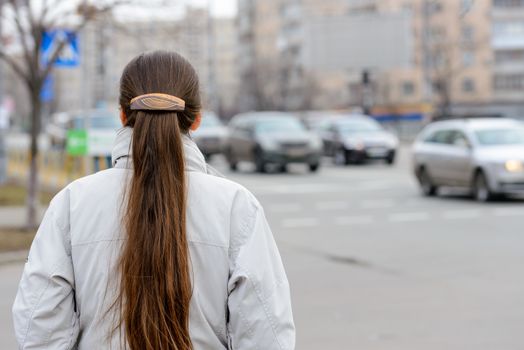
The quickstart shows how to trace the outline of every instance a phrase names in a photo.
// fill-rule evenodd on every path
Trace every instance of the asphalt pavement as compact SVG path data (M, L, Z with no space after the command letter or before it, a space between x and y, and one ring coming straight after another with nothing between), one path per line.
M318 174L312 174L299 166L291 168L289 173L256 174L247 166L239 173L230 174L221 159L212 162L230 178L243 184L254 193L263 205L281 252L292 288L293 305L297 328L297 349L422 350L523 350L524 342L521 333L524 327L524 280L522 269L524 263L522 219L524 212L524 200L515 199L483 204L472 201L463 191L448 191L438 198L425 198L420 195L415 181L411 175L408 150L403 148L398 163L392 167L382 164L360 166L338 167L327 162ZM10 332L9 311L21 267L18 263L0 266L3 282L0 291L0 325L0 349L15 349Z

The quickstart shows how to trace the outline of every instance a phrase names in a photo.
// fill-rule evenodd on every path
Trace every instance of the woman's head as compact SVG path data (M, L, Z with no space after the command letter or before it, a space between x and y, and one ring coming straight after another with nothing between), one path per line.
M175 96L185 101L185 110L176 112L181 132L186 133L200 116L201 103L198 77L195 70L187 60L175 52L165 51L155 51L142 54L132 59L124 69L120 82L120 92L119 103L127 126L133 127L137 116L141 111L131 110L130 105L131 100L138 96L150 93L162 93Z
M114 331L120 331L130 349L143 349L188 350L193 348L189 334L189 306L192 292L191 287L189 254L186 233L186 186L182 137L199 118L200 102L198 78L192 66L177 53L159 51L140 55L131 61L124 70L121 80L120 99L124 124L133 128L132 145L133 175L126 190L123 212L123 224L126 234L118 267L120 274L120 290L112 307L118 309L118 319ZM160 94L169 100L171 96L183 106L175 111L153 110L131 106L131 100L143 94Z

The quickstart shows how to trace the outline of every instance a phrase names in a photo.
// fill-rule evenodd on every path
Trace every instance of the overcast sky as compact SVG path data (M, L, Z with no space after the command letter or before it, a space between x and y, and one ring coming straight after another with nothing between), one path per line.
M229 16L234 16L236 12L236 4L237 0L185 0L187 3L202 6L207 6L207 1L211 1L213 13L217 16L222 16L220 17Z
M210 6L214 16L219 17L232 17L236 15L237 0L175 0L168 2L171 6L162 5L159 7L151 6L148 11L142 6L126 6L118 8L114 13L117 18L122 21L135 20L150 20L153 18L169 20L170 19L183 16L185 6L193 6L206 8ZM148 0L142 0L145 4Z

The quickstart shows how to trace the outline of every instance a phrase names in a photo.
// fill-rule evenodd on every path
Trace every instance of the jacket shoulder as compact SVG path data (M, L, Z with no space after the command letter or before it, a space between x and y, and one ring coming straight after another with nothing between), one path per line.
M189 192L190 208L198 208L199 211L204 210L208 219L217 218L222 222L227 222L228 234L229 239L228 248L235 249L246 240L252 227L258 213L261 213L263 210L259 202L251 192L243 186L233 181L224 178L202 173L196 173L189 178Z
M226 199L233 205L243 206L247 210L254 210L257 208L261 207L260 204L254 195L246 188L242 185L226 178L203 173L194 173L189 179L190 188L198 186L195 190L208 195Z

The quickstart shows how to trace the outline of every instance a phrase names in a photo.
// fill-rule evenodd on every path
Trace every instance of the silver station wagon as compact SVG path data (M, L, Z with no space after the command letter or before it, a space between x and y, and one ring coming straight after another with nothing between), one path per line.
M475 118L435 122L428 125L420 134L415 141L413 149L414 159L414 172L421 186L423 193L428 196L435 195L439 187L446 186L466 187L470 189L474 197L479 201L484 201L510 194L524 193L524 124L516 120L499 118Z

